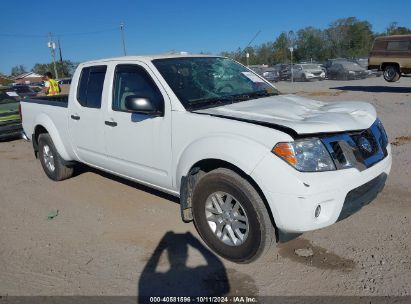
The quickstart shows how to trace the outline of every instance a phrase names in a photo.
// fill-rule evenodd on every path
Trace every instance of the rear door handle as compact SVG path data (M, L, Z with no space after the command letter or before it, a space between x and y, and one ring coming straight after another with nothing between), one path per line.
M109 126L113 127L117 126L117 122L111 121L105 121L105 124Z
M75 115L71 115L71 119L76 120L80 120L80 116Z

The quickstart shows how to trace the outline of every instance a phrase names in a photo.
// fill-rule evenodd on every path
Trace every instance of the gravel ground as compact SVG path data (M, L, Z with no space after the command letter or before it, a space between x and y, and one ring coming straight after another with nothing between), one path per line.
M329 81L302 83L279 82L275 85L284 93L292 93L320 100L361 100L371 102L377 109L393 144L393 167L385 189L374 202L347 219L327 228L307 233L292 241L279 245L265 258L249 265L237 265L215 256L203 244L192 224L184 224L180 219L178 201L174 198L102 172L82 167L74 178L56 183L46 177L39 163L33 156L31 144L20 140L0 142L0 295L147 295L154 290L168 296L189 292L202 295L239 295L256 296L285 295L347 295L358 296L381 295L390 296L411 295L411 202L410 161L411 141L411 78L403 78L396 84L387 84L381 77L355 81ZM51 209L58 209L59 213L54 219L48 221L47 216Z

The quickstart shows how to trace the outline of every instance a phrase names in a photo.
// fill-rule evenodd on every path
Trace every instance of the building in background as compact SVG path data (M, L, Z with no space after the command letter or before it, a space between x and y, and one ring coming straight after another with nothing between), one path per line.
M42 75L37 74L33 72L30 72L22 74L16 76L12 78L14 82L14 83L21 84L28 84L36 82L41 82L42 80Z
M5 86L10 84L14 82L13 81L11 78L0 74L0 86Z

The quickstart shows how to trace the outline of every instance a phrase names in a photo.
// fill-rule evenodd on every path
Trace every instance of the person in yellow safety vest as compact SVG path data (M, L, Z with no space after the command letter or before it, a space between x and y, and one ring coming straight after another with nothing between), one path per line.
M53 74L52 76L51 72L46 72L43 77L43 79L45 82L45 88L43 89L43 93L44 93L48 96L52 96L59 95L60 93L60 88L57 81L54 79L53 78Z

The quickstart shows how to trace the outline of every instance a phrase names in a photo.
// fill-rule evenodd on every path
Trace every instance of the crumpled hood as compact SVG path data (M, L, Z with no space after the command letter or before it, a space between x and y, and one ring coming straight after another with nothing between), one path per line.
M365 129L369 128L376 119L376 113L375 109L371 104L364 102L349 101L333 102L323 102L293 95L279 95L246 101L213 108L193 111L197 113L216 115L274 124L293 129L296 133L301 134L339 132Z

